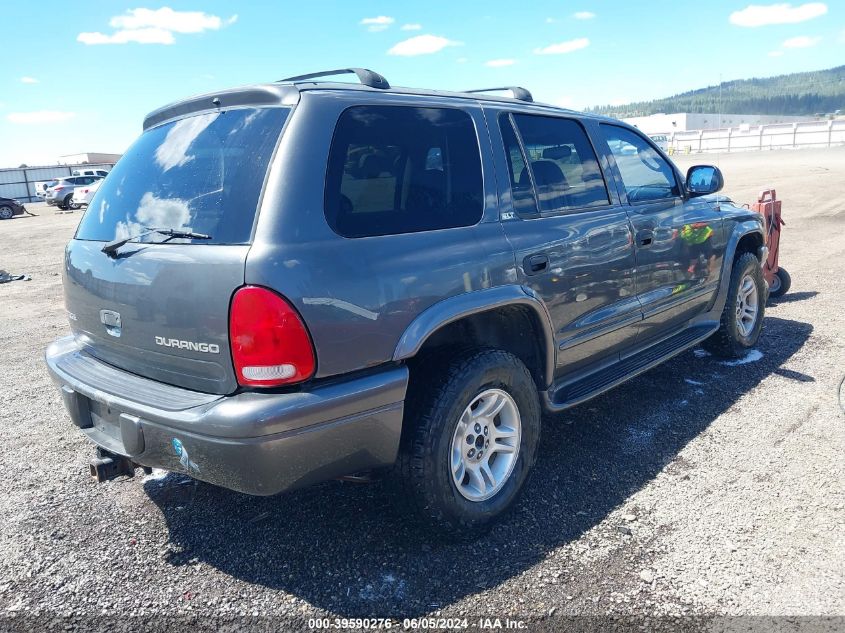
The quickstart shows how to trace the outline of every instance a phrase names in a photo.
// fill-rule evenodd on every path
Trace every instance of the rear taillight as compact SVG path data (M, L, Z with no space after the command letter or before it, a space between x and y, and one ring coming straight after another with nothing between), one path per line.
M312 343L304 325L295 309L281 296L265 288L253 286L247 286L236 291L232 301L229 326L232 355L239 385L248 386L270 387L300 382L312 376L315 369L315 358Z
M55 187L53 190L54 192L58 192L63 190L65 188L60 186L59 187Z
M83 194L87 194L89 191L89 189L83 189L82 192Z

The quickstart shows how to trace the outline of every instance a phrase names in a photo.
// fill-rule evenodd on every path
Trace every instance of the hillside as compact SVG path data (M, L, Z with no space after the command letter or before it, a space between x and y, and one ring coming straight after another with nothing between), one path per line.
M829 113L840 109L845 110L845 65L825 70L788 74L767 78L756 78L724 82L721 86L717 85L691 91L661 99L618 106L595 106L588 111L616 117L639 116L661 113L677 113L681 112L706 113L793 115L813 115L817 113Z

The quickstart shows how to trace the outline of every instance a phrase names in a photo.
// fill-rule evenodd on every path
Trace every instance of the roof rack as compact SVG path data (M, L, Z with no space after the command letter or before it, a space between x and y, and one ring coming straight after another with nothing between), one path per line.
M528 102L533 102L533 97L527 89L517 86L506 86L502 87L470 90L463 91L469 93L480 93L504 91L510 91L515 99Z
M381 75L368 69L360 68L346 68L340 69L330 70L295 76L279 80L281 82L294 81L301 81L342 74L355 74L359 80L361 84L374 88L383 89L389 89L390 86L387 80Z

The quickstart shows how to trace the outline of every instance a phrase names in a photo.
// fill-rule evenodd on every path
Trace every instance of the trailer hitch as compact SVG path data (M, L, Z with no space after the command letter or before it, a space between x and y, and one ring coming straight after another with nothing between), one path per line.
M132 461L127 457L113 453L97 446L96 453L96 457L89 462L90 475L99 483L109 481L121 476L134 477L136 468L142 468L145 474L150 474L153 470L149 467L143 466Z

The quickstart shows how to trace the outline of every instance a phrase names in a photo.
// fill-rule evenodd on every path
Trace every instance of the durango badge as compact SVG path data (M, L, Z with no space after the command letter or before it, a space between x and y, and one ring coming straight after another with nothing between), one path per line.
M179 349L184 349L206 353L218 354L220 350L218 344L213 344L168 338L156 336L154 341L157 345Z

